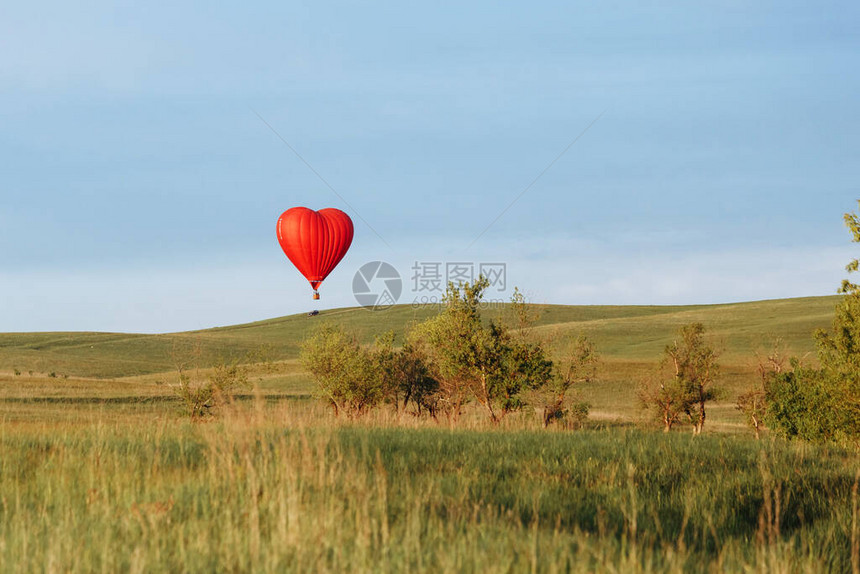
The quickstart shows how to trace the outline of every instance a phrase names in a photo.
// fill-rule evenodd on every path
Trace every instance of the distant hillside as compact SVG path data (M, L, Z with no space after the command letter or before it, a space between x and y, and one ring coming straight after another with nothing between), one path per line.
M322 321L333 321L357 330L367 342L377 334L390 330L402 335L410 325L436 313L432 308L414 309L410 306L397 306L384 311L369 311L363 308L348 308L325 311L318 316L294 315L252 323L191 332L153 335L138 334L73 332L0 334L0 371L54 372L83 377L112 378L162 372L174 369L173 355L197 348L202 364L211 364L222 358L240 357L268 345L271 358L278 360L297 358L299 345L312 327ZM540 310L539 329L562 336L584 332L593 338L604 358L635 361L656 360L679 326L692 321L702 321L723 351L723 362L741 363L749 360L754 350L766 348L777 335L793 353L802 354L813 351L812 331L829 325L839 296L774 300L731 304L687 306L536 306Z

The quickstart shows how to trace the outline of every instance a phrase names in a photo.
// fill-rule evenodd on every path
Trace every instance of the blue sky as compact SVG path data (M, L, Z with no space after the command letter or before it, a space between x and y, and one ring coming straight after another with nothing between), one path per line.
M308 285L283 256L275 240L274 223L281 211L296 205L344 208L357 223L351 253L323 285L321 308L353 305L352 276L365 261L388 260L402 272L407 285L401 302L411 301L409 274L413 261L504 261L510 285L519 285L534 301L566 304L705 303L833 293L856 249L840 221L860 197L858 88L860 84L860 6L855 3L582 3L331 3L262 2L250 7L226 3L4 3L0 14L0 331L55 330L169 331L224 325L312 309ZM601 113L600 119L469 249L470 243ZM254 114L262 115L355 209L348 208Z

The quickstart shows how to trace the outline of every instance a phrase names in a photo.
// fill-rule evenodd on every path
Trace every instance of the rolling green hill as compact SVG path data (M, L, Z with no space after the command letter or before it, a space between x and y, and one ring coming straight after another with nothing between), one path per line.
M409 306L397 306L384 311L369 311L363 308L334 309L312 318L302 314L245 324L190 332L150 335L136 334L73 332L0 334L0 371L10 372L14 370L46 374L52 372L76 377L116 378L164 372L175 368L174 355L197 351L201 365L213 364L220 359L228 360L267 347L269 358L279 360L296 359L300 342L315 325L322 321L333 321L355 330L367 341L383 331L392 330L401 335L415 322L425 319L437 311L432 308L413 309ZM609 361L643 362L656 360L680 325L694 321L702 321L722 352L724 364L748 365L756 351L768 348L775 337L780 337L790 352L800 355L813 351L812 331L817 328L829 326L838 296L801 298L729 304L689 306L539 306L538 330L561 337L583 332L592 337L603 357ZM489 310L485 315L492 317L504 310Z

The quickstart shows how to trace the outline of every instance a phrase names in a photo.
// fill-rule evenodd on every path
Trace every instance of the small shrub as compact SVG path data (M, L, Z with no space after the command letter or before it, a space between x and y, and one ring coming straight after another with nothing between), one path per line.
M739 396L736 405L736 409L743 413L745 419L748 425L754 430L756 440L760 438L767 411L767 397L764 391L760 389L754 389Z
M567 428L581 428L585 421L587 420L590 408L590 404L586 402L577 402L572 404L568 412L566 423Z
M19 376L21 375L21 371L19 369L15 368L14 370L14 374L15 376Z
M247 368L236 363L227 364L222 362L215 366L212 373L202 382L188 372L179 371L179 384L175 391L177 395L182 401L185 413L193 419L197 419L216 414L218 409L231 402L238 390L249 387Z
M755 386L739 396L735 408L742 413L748 425L753 429L756 439L760 438L768 410L768 399L767 388L769 383L777 378L784 370L786 361L781 341L778 337L774 342L772 349L765 357L757 353L758 359L757 372L759 376L759 381Z
M56 378L57 376L56 372L55 371L51 371L48 376L51 378Z
M794 357L791 361L791 370L772 374L765 384L767 405L766 423L775 433L786 438L797 438L818 442L834 440L845 437L852 425L847 416L847 410L843 405L846 401L847 393L841 392L824 370L804 368Z
M580 429L587 419L590 408L590 404L586 402L575 402L567 406L562 402L555 402L544 407L543 418L544 426L547 427L551 424L555 423L563 428L570 429Z

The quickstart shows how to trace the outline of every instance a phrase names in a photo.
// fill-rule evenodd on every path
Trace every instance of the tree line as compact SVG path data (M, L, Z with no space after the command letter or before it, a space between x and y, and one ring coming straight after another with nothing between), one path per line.
M339 416L358 417L387 404L397 412L457 422L468 404L475 404L492 423L499 423L512 413L528 409L537 413L545 427L555 424L569 428L580 426L588 417L589 405L578 398L577 387L595 380L600 362L594 343L584 335L565 337L540 337L534 331L537 314L516 288L505 316L485 322L481 314L481 298L489 283L483 276L472 284L449 284L438 315L414 326L407 334L403 346L395 348L393 331L378 337L371 346L361 345L356 335L335 324L324 324L302 344L301 362L317 383L320 394ZM699 323L682 326L677 340L666 347L656 380L642 385L639 395L643 407L651 409L666 431L685 420L690 423L695 434L701 433L706 419L706 404L717 396L718 354L705 339L705 327Z

